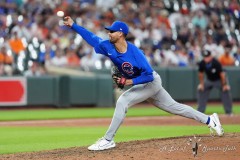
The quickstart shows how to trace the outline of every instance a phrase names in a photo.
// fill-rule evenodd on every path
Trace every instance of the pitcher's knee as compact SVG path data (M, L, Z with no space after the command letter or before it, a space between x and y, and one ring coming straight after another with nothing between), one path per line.
M119 98L116 103L116 109L124 112L125 113L127 113L128 106L126 101L123 100Z

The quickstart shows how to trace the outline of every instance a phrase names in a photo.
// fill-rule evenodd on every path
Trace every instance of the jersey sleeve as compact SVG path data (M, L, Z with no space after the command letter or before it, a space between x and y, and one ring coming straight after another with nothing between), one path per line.
M88 30L84 28L83 27L78 25L75 23L74 22L71 28L80 35L81 35L84 40L90 45L95 48L96 47L97 47L102 40L102 39L94 34Z
M142 84L147 83L153 81L154 77L153 79L153 73L149 73L145 72L147 73L142 72L142 73L139 77L133 78L133 85Z
M103 40L102 39L91 32L83 27L78 25L75 23L74 22L71 28L80 35L81 35L84 40L90 45L93 47L96 53L103 54L105 55L107 53L105 48L103 44L102 45Z
M107 48L106 50L107 47L105 45L105 41L101 41L99 44L94 47L95 52L99 54L107 55Z
M153 79L153 71L144 54L140 50L140 54L138 51L137 55L138 53L137 57L137 61L140 62L138 68L141 68L141 72L140 76L137 77L132 79L133 81L133 85L147 83L153 81L154 77ZM136 59L136 55L134 55L135 57Z

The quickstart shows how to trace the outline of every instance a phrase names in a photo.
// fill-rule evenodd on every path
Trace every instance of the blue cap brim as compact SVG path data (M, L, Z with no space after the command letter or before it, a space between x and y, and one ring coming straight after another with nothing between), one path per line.
M113 31L111 28L111 26L107 27L105 27L106 30Z

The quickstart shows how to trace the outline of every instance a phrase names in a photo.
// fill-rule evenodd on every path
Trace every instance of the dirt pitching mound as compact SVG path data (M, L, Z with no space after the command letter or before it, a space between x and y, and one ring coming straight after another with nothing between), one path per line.
M177 160L182 159L187 160L191 159L198 160L211 160L215 159L220 160L234 160L239 159L240 151L240 133L230 133L225 135L222 137L212 137L208 135L201 135L181 137L161 139L157 139L127 142L117 143L116 148L104 151L88 151L86 147L77 147L71 148L37 152L24 153L4 155L0 156L0 160L58 160L62 159L67 160L157 160L162 159ZM194 157L192 148L196 147L195 142L197 142L198 148L196 157Z

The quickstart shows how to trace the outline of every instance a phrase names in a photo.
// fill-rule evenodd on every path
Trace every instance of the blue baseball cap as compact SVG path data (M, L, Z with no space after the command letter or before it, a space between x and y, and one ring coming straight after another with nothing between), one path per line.
M128 34L129 30L129 28L127 24L121 21L115 21L111 26L105 27L106 30L113 31L118 31L123 32L126 36Z

